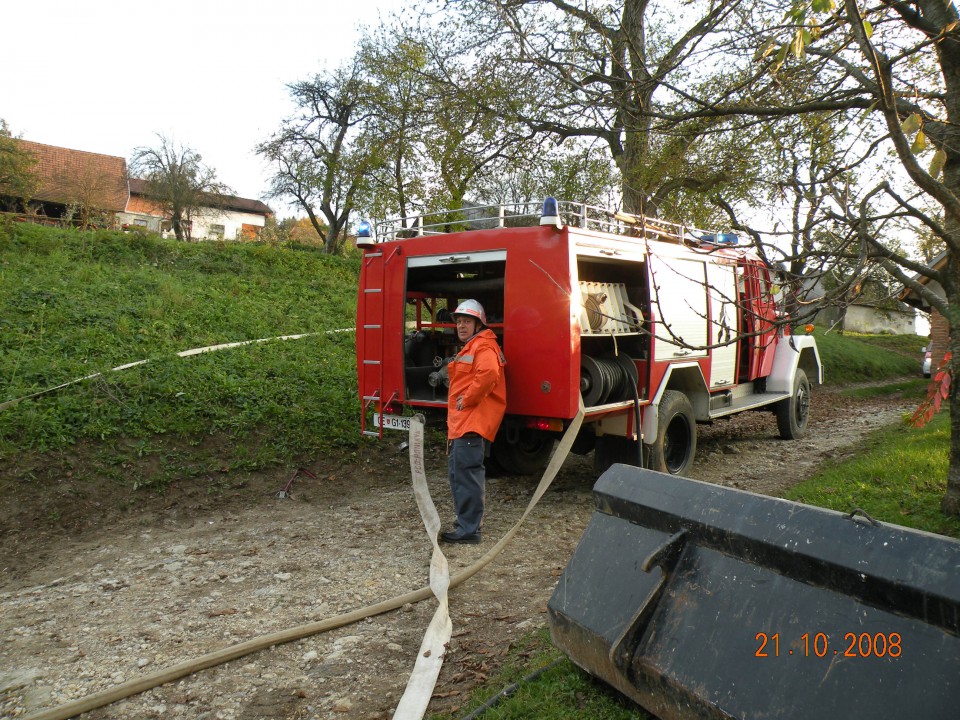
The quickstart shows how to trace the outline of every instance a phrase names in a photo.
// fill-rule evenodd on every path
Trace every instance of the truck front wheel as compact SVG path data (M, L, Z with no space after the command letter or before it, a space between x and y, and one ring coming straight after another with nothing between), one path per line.
M810 386L806 374L802 369L798 368L795 375L793 390L791 397L776 404L775 409L780 436L784 439L801 439L806 433L809 417L810 393Z
M696 430L695 417L692 406L686 395L678 391L668 390L663 393L659 406L658 419L658 432L654 442L649 447L650 468L654 470L675 475L683 475L692 467L696 450Z

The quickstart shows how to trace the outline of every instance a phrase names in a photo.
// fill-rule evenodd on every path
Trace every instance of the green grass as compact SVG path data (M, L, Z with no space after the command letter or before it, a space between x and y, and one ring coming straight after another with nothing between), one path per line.
M23 450L61 449L79 442L122 438L145 439L167 435L197 443L215 433L226 437L236 453L224 461L259 465L332 445L355 444L357 409L353 334L325 332L353 326L359 262L327 256L313 250L294 250L250 244L183 243L146 234L80 231L8 223L0 227L0 403L123 364L147 358L151 363L66 387L0 411L0 459ZM258 344L180 359L174 353L196 347L300 333L315 333L306 339Z
M873 334L845 332L843 336L848 339L864 342L876 347L883 348L900 354L912 359L916 359L918 366L921 354L920 349L929 343L929 338L912 334L903 334L897 335L885 333Z
M940 500L945 493L949 450L949 414L941 413L922 429L902 425L880 431L871 437L864 452L855 459L830 468L794 487L785 495L788 499L849 513L855 507L861 508L877 520L919 529L960 539L960 519L946 517L940 511Z
M925 395L930 381L921 377L915 378L901 378L889 383L885 382L877 385L871 385L866 387L850 388L839 391L840 396L859 398L882 397L889 397L894 394L906 398L916 398L918 405Z
M468 703L451 714L432 714L430 720L445 720L464 717L507 688L513 692L481 715L486 720L567 720L573 718L582 718L592 720L643 720L650 717L635 705L579 669L551 644L548 629L542 629L526 635L515 643L505 664L492 681L474 691Z
M838 385L855 382L873 381L904 376L919 376L921 359L920 349L925 343L925 339L915 335L904 336L825 333L818 329L815 333L819 351L824 368L824 380L827 384Z

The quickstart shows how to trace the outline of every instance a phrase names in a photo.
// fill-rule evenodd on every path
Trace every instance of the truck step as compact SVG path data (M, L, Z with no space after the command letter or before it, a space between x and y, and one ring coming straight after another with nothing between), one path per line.
M720 417L750 409L771 405L776 402L790 397L790 393L758 393L735 398L728 404L723 404L715 408L712 400L711 405L710 414L711 418Z

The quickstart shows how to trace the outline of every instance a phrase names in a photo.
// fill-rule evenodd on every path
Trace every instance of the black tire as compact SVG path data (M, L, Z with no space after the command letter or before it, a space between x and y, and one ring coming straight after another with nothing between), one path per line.
M595 449L597 439L592 427L586 426L582 426L571 447L571 452L578 455L586 455Z
M637 466L640 458L636 441L627 437L605 435L596 437L594 461L594 469L598 476L603 473L614 464L621 464ZM645 448L644 453L645 458L647 453Z
M515 442L509 442L504 432L498 435L492 447L492 458L499 467L508 475L532 475L541 473L549 461L555 441L552 435L540 431L529 429L520 429Z
M810 385L804 370L797 368L791 397L776 404L775 409L780 437L789 440L802 438L806 433L809 419L810 391Z
M659 406L658 421L658 432L654 442L648 446L650 467L657 471L674 475L683 475L692 467L696 451L696 422L692 406L686 395L678 391L668 390L663 393Z

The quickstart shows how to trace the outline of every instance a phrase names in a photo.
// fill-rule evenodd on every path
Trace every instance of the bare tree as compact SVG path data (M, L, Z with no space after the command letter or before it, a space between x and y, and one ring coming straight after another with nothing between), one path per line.
M114 222L115 212L123 207L123 203L127 193L127 180L125 176L107 173L95 162L87 161L65 168L50 185L50 189L55 191L66 203L66 214L64 219L84 229L95 227L110 227Z
M737 21L735 10L741 2L695 2L662 4L648 0L624 0L618 3L572 3L565 0L469 0L447 4L479 35L485 37L500 65L523 67L537 81L524 84L524 104L513 108L514 118L523 121L531 131L559 139L580 138L605 144L620 173L623 210L655 217L665 211L698 222L707 221L710 207L699 200L705 193L751 182L751 174L744 171L758 155L761 135L748 124L717 116L671 121L660 111L686 106L689 94L719 78L734 83L736 67L703 63L705 48L717 44L712 34ZM722 134L723 124L737 126L737 137Z
M143 177L147 182L147 196L161 208L169 219L177 240L190 240L190 219L202 208L209 208L216 212L232 192L231 188L217 179L216 171L203 163L201 155L194 150L158 133L158 145L154 147L139 147L135 149L131 162L132 173Z
M257 145L257 152L270 161L275 168L270 191L272 197L292 197L307 214L329 253L338 253L346 238L346 230L358 196L366 190L374 173L383 166L382 146L372 135L370 127L375 108L369 101L370 94L362 63L355 57L340 69L289 85L291 95L298 109L269 140Z
M476 38L465 32L453 32L449 24L432 25L421 18L408 18L364 39L356 55L342 67L289 86L298 109L272 138L257 148L276 167L271 191L274 196L292 198L302 207L331 252L338 251L351 215L361 209L375 217L453 210L446 217L455 223L467 199L499 194L507 178L530 169L547 176L546 166L558 156L548 148L548 136L534 134L518 114L534 94L529 84L534 78L523 65L504 65L501 55L477 52ZM577 171L595 170L596 163L577 162Z

